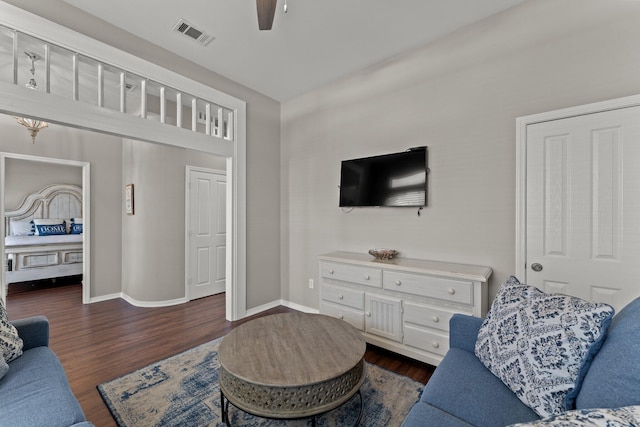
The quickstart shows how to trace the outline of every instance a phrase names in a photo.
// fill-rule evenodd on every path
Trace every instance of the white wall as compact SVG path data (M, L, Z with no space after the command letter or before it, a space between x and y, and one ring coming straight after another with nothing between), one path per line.
M640 2L616 0L533 0L446 37L439 41L292 100L282 105L282 254L283 298L310 307L318 308L318 292L308 288L308 278L318 278L317 256L328 251L343 250L365 253L371 247L389 247L401 251L401 256L487 265L495 270L489 286L492 299L500 283L515 270L515 119L520 116L640 93ZM362 208L344 214L338 207L339 166L343 159L393 152L420 145L429 145L429 205L418 218L415 208Z

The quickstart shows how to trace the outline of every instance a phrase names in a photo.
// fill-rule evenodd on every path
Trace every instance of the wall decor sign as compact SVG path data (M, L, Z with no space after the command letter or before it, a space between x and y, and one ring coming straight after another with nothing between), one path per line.
M134 215L134 184L129 184L125 185L125 210L127 215Z

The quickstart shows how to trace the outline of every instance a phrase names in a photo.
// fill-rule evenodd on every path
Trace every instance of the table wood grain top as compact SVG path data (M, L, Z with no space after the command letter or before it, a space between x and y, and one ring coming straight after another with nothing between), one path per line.
M366 344L360 332L344 321L324 315L297 313L284 313L259 318L246 323L231 331L221 342L218 352L219 361L222 367L235 377L249 383L275 387L293 387L318 383L337 377L354 368L362 359L366 350Z

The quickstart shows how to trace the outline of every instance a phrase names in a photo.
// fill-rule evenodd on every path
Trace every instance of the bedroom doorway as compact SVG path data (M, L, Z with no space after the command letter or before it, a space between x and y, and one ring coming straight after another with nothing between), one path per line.
M5 213L16 207L16 197L21 199L28 195L12 195L13 192L9 191L7 185L15 185L20 179L20 173L32 170L28 176L24 175L25 187L43 187L42 183L57 184L63 184L53 181L62 179L80 181L73 183L81 187L82 199L83 230L81 239L82 245L82 287L83 303L88 303L90 298L91 271L90 264L90 164L86 162L11 153L0 153L0 186L3 195L0 199L0 211L5 219ZM65 257L77 258L77 253L60 251L54 254L50 254L43 258L59 261L59 263L77 261L77 259L61 259ZM6 268L3 268L0 277L0 294L5 303L8 289ZM5 237L7 233L7 223L3 219L2 230L2 239L0 239L0 248L3 254L3 263L7 263L5 252ZM40 188L28 192L34 195ZM66 271L66 266L55 267ZM78 167L78 174L72 171ZM52 176L54 171L56 171L57 177ZM48 177L47 171L52 172ZM39 173L32 173L35 169Z

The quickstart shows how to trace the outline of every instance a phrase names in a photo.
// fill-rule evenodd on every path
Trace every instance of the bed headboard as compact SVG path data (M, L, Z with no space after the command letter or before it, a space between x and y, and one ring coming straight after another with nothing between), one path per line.
M66 184L54 184L44 188L37 192L27 195L16 210L5 210L5 231L6 235L11 235L11 222L36 218L66 218L82 217L82 188L76 185Z

